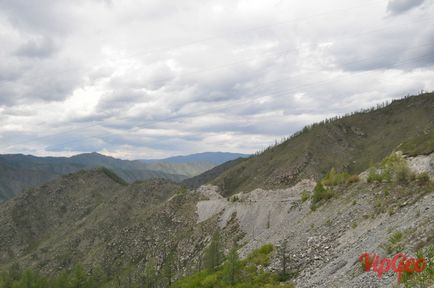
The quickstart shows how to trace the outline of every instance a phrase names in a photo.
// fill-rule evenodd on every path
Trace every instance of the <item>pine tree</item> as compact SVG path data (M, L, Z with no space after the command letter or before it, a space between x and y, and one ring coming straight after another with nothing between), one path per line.
M217 231L213 236L210 244L208 248L206 249L205 254L204 260L205 268L210 272L215 272L217 267L223 262L223 255L221 243L220 235Z
M225 280L228 284L233 285L238 281L240 272L241 266L238 253L237 252L236 246L234 244L234 246L230 251L227 257L227 259L224 265L223 272L223 276Z

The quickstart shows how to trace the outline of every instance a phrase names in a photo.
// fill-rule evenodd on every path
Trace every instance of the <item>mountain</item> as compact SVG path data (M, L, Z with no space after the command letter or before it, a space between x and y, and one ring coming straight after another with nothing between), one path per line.
M282 143L268 148L264 152L242 161L226 170L213 179L210 183L219 186L225 195L228 195L242 191L249 191L255 188L282 188L290 186L305 178L319 179L333 167L339 170L351 173L359 173L368 167L371 162L378 162L401 145L401 149L425 149L424 154L433 152L434 143L434 93L429 93L394 101L388 106L369 109L339 118L330 119L307 127ZM426 147L416 145L417 141L426 143Z
M181 156L177 156L161 159L141 160L148 163L156 162L171 163L190 163L194 162L203 163L212 163L215 167L228 161L234 160L238 158L246 158L250 156L249 154L234 153L226 152L202 152L204 153L199 153L188 155Z
M0 155L0 201L8 199L12 197L23 190L41 185L60 176L78 171L84 169L90 169L98 167L103 167L110 168L122 178L129 182L153 178L164 178L179 181L189 176L166 173L164 171L154 170L139 161L133 161L121 160L95 153L76 155L70 158L62 157L38 157L27 155Z
M109 169L98 168L65 175L39 187L28 190L0 204L0 271L11 271L0 275L0 283L17 276L20 267L54 276L72 270L76 278L81 275L95 275L108 281L99 287L140 287L152 280L155 287L247 287L235 277L230 278L236 285L227 282L233 272L241 266L238 277L253 275L249 281L256 281L254 287L394 287L399 276L392 270L384 273L364 272L360 257L364 253L390 259L398 253L404 253L408 259L429 258L425 271L414 273L402 273L400 282L407 287L433 287L434 276L434 217L434 94L425 94L396 101L388 105L325 121L306 128L285 141L251 157L227 162L203 174L178 184L165 178L128 183ZM91 154L92 163L111 163L112 159ZM132 169L137 162L118 164L124 169ZM73 269L74 264L82 264L83 272ZM30 273L23 273L24 284ZM221 266L222 254L228 256ZM209 262L218 263L210 269Z
M184 187L169 180L161 179L153 179L129 184L125 183L109 170L99 168L66 175L37 188L29 190L8 201L0 203L0 270L9 264L12 259L23 267L31 268L48 273L55 273L70 268L76 263L96 267L111 275L130 268L143 269L150 257L155 257L159 260L170 252L181 258L184 266L181 270L193 269L193 265L207 242L207 237L218 228L215 218L200 224L196 222L195 205L199 199L197 194L189 193Z
M217 186L205 185L193 191L168 180L156 179L128 184L107 169L97 169L66 175L38 188L29 190L0 205L0 271L11 271L9 275L16 277L20 267L54 276L72 269L79 262L83 268L83 275L90 275L108 282L98 287L134 287L149 280L149 267L155 267L153 274L161 287L189 287L216 287L226 269L210 275L204 272L192 274L204 267L202 261L209 251L211 235L220 235L222 248L227 251L235 244L241 257L250 263L246 271L262 277L256 280L263 279L266 273L278 273L282 268L282 243L286 240L288 276L298 288L317 287L390 287L398 281L392 271L380 279L375 272L364 273L358 259L363 252L377 253L390 258L399 251L414 257L416 250L430 260L434 255L434 224L432 220L434 213L434 154L405 158L408 168L418 173L414 180L410 177L404 182L387 181L369 182L365 171L356 181L331 184L326 188L332 195L316 202L316 181L306 179L289 188L272 190L257 189L227 198L222 197ZM427 284L434 284L434 275L426 274L422 280L413 275L410 281L420 281ZM190 274L179 283L194 283L186 285L170 282ZM287 282L288 286L265 286L270 287L295 287ZM265 279L278 279L276 274ZM0 286L3 278L5 274L0 274ZM256 273L265 268L267 272ZM404 158L395 158L398 162Z
M83 169L90 169L98 167L105 167L112 170L127 182L131 182L153 178L161 178L179 181L198 175L226 161L247 156L243 154L215 152L202 153L184 156L180 156L158 160L133 161L117 159L97 153L89 153L81 154L70 157L37 157L29 155L0 155L0 201L8 199L20 192L26 189L38 186L65 174L76 172Z

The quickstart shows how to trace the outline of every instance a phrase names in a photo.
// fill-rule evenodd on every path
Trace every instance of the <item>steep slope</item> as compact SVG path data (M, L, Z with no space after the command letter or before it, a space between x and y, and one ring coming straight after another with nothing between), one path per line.
M107 170L98 169L89 171L84 171L62 177L39 188L30 190L0 205L0 269L15 262L25 267L48 273L55 273L70 268L78 262L89 268L101 268L108 276L120 275L124 269L134 268L134 273L141 273L150 257L155 257L160 265L167 254L172 253L183 261L178 264L179 273L193 267L184 264L194 262L207 242L208 235L212 234L216 226L211 224L214 220L196 226L195 204L198 199L196 194L189 193L176 183L165 180L151 180L129 184L124 184L113 174Z
M353 114L342 118L323 122L306 128L281 144L270 148L260 154L241 162L225 171L210 182L220 187L223 194L228 195L242 191L249 191L255 188L278 188L287 187L305 178L313 178L318 179L333 167L353 173L358 173L365 169L371 161L376 162L382 159L401 144L434 133L434 94L430 93L394 101L386 107ZM431 152L433 147L429 146L426 152Z
M391 258L398 252L403 252L409 257L416 257L416 252L421 251L426 258L426 248L434 246L434 183L422 178L404 183L400 182L367 182L367 171L360 175L360 182L340 184L329 188L333 190L333 197L315 209L311 209L315 183L311 180L304 180L290 188L270 190L256 189L250 192L237 194L228 199L221 196L217 186L204 186L199 189L204 199L197 204L199 222L217 216L223 230L229 222L236 222L246 236L239 241L246 244L238 251L244 256L254 249L268 243L278 246L287 241L288 260L287 266L295 276L296 287L396 287L397 275L391 270L380 279L375 272L365 273L357 259L365 252ZM414 171L419 173L426 172L433 181L434 171L434 154L407 159L408 165ZM272 269L279 271L282 267L281 256L277 253L273 259ZM429 286L407 286L410 287L433 287L434 283L434 275L430 275Z

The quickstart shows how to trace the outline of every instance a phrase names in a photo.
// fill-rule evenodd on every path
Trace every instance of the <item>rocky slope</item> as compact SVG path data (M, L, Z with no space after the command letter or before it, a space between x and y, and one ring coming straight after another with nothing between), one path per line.
M150 180L127 184L106 169L88 170L62 177L38 188L27 191L16 197L0 204L0 267L0 271L15 263L23 267L50 274L67 270L77 263L82 264L87 270L100 269L112 278L116 275L120 277L129 270L135 278L142 275L149 258L155 258L160 268L166 256L172 253L177 260L174 274L179 276L198 268L199 259L203 250L217 227L215 217L198 224L195 206L199 198L199 194L187 190L178 184L162 179ZM237 234L231 234L224 238L230 243Z
M88 269L101 269L109 275L122 275L128 271L137 277L143 272L150 258L155 257L159 266L163 265L166 255L173 252L177 259L175 273L179 277L198 269L203 252L214 232L219 230L227 249L236 241L240 248L239 252L242 257L264 244L269 243L279 246L283 240L288 240L289 268L298 275L294 280L298 287L392 287L396 282L396 275L389 272L380 280L375 273L363 273L357 259L363 252L377 253L387 257L390 236L398 231L403 235L400 244L407 255L414 255L417 249L434 244L434 187L432 183L413 181L404 185L393 183L366 183L366 171L360 175L361 181L351 184L334 186L335 196L313 211L310 201L302 196L312 193L316 181L306 178L290 188L269 190L258 189L224 198L216 186L208 185L192 190L166 180L151 180L127 185L103 168L65 176L39 188L31 190L0 205L0 270L16 262L23 266L47 273L56 273L71 268L74 263L81 263ZM434 154L407 158L408 164L413 170L434 176ZM280 256L275 253L270 269L278 271L280 267Z
M278 246L286 239L290 256L290 267L299 273L295 280L297 287L392 287L397 281L396 274L388 271L380 281L376 273L364 273L357 259L364 252L376 253L384 256L388 255L387 249L391 235L397 232L403 234L400 242L406 254L414 256L417 249L434 244L434 186L430 184L413 183L404 185L385 183L366 183L366 173L362 173L360 183L341 185L335 188L335 197L325 203L313 212L310 207L310 200L302 202L302 193L311 193L316 183L311 180L303 180L293 187L285 189L269 190L256 189L250 192L237 194L228 199L219 195L217 186L203 186L197 191L206 199L197 203L198 222L204 221L218 214L220 227L224 230L230 218L234 217L245 236L240 242L243 246L239 254L244 255L266 243L272 243ZM434 177L434 154L407 159L410 167L417 172L427 172ZM273 264L274 269L280 269L280 257L275 257Z

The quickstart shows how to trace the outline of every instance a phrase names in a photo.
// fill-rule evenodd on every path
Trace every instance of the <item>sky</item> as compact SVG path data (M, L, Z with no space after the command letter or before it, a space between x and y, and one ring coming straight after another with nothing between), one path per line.
M20 153L37 155L64 156L93 151L125 159L147 159L209 151L224 151L254 153L309 124L405 96L434 90L434 6L430 0L331 0L327 1L263 0L184 1L150 0L143 1L121 0L0 0L0 154Z

